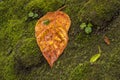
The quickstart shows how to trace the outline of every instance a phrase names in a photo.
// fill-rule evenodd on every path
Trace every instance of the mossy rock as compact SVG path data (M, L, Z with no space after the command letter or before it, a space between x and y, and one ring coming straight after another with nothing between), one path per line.
M118 12L119 14L120 6L120 1L118 0L110 0L112 1L104 0L90 0L86 3L85 3L81 10L80 9L78 16L79 14L79 17L80 21L85 22L90 22L97 26L102 27L106 26L107 25L118 15L119 15Z
M35 38L27 38L29 39L20 40L17 44L14 50L14 59L16 63L16 64L18 67L23 66L25 68L33 67L41 63L43 60L41 59L44 59L40 57L42 57L42 54L39 49L36 42ZM21 66L18 66L19 65Z
M120 53L120 48L117 47L120 47L120 41L119 43L120 37L115 37L116 35L120 35L119 31L120 21L119 23L120 17L119 15L118 18L112 22L109 26L110 28L111 26L110 31L107 32L106 35L109 35L110 38L115 40L111 40L111 45L109 46L107 46L103 44L102 45L100 41L100 43L102 47L101 46L102 50L102 51L100 59L96 62L92 64L88 61L83 63L78 64L71 72L70 77L69 75L69 80L119 80L120 76L119 78L120 72L119 74L120 68L119 69L120 65L119 63L120 61L119 57L120 57L119 51ZM113 34L113 31L117 31L115 32ZM92 48L94 48L93 46ZM90 58L89 59L90 61Z

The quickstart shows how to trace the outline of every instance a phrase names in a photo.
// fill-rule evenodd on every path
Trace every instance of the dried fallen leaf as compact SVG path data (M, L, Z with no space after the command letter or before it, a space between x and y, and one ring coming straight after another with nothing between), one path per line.
M108 37L106 36L104 36L104 40L107 45L110 45L110 41Z
M37 41L38 46L39 46L42 53L45 58L51 67L53 66L53 64L58 58L62 53L65 48L66 48L68 41L68 31L70 27L71 23L71 21L68 15L61 11L58 11L58 10L54 12L49 12L41 18L38 21L35 27L35 34Z

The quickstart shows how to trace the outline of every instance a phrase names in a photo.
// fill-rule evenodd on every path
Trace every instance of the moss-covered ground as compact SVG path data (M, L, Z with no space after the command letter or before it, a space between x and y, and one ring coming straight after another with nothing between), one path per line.
M0 0L0 80L119 80L120 78L120 0L65 0L13 0ZM52 69L51 69L41 53L35 39L34 32L35 25L38 19L45 14L50 11L54 11L63 6L66 5L66 8L62 10L67 13L70 17L72 21L71 27L69 31L69 42L66 49L65 49L63 53L60 57L55 63ZM80 24L84 22L89 23L89 22L93 24L94 25L92 28L93 30L91 34L87 35L84 31L80 30ZM98 53L98 47L99 45L102 51L100 58L98 58L100 59L93 64L88 63L90 59L94 54ZM31 18L27 15L31 12L36 13L39 15L37 18ZM104 41L103 36L106 35L110 40L110 45L107 45Z

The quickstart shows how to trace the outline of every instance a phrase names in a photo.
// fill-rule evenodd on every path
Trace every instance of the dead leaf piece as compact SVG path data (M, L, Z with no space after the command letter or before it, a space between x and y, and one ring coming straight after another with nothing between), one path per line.
M104 36L104 40L107 45L110 45L110 41L108 37L106 36Z
M62 53L65 48L66 48L68 41L68 31L70 27L71 21L68 15L61 11L56 11L54 12L49 12L41 18L38 21L35 27L35 34L37 41L38 46L39 46L42 53L45 58L51 67L52 67L54 63Z

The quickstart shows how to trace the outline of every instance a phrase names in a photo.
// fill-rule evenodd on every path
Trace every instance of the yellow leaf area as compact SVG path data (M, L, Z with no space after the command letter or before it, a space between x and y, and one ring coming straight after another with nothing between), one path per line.
M45 58L51 67L52 67L54 63L63 52L67 45L68 41L68 31L70 27L71 23L71 21L68 15L65 13L61 11L56 11L54 12L49 12L41 18L38 21L35 27L35 34L38 46L39 46L42 53Z

